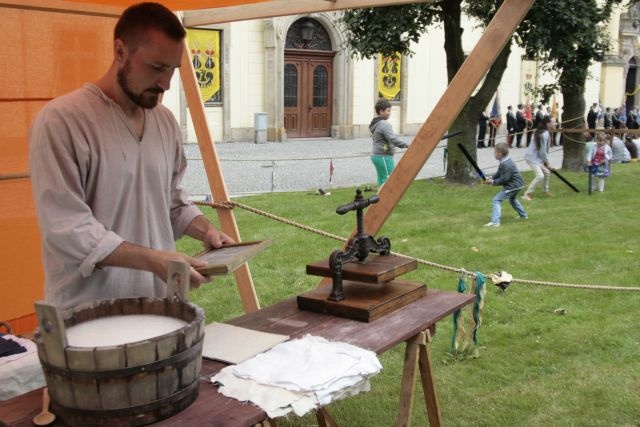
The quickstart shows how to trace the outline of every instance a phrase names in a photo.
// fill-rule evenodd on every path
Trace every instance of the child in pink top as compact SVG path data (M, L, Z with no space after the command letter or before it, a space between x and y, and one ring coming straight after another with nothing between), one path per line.
M605 178L609 176L610 174L609 164L612 157L612 151L610 147L607 143L607 137L604 133L600 132L596 134L596 144L591 147L588 158L590 163L590 173L599 179L599 191L602 192L604 191ZM592 185L591 191L595 191L595 181Z

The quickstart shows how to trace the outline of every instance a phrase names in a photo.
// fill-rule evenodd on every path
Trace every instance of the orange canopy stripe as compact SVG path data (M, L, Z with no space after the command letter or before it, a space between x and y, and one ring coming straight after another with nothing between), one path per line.
M188 10L225 7L262 2L266 0L159 0L158 3L161 3L172 10ZM125 7L142 2L138 0L83 0L82 3L88 3Z
M61 9L65 9L68 7L75 9L84 5L90 10L94 9L91 5L102 7L111 7L115 9L123 9L129 6L147 0L15 0L6 3L13 7L19 7ZM252 4L264 2L269 0L152 0L164 5L170 9L177 11L226 7ZM4 1L0 1L0 6L4 4Z

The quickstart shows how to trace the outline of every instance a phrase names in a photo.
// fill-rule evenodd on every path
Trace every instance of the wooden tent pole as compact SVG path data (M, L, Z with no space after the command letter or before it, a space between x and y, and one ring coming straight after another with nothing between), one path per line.
M431 2L435 0L328 0L324 1L312 0L271 0L255 4L220 7L202 10L197 13L187 13L183 20L184 27L191 27L212 24L273 17L336 11L350 9L396 5L410 3Z
M214 200L218 202L228 201L229 198L218 157L206 119L205 112L189 51L188 42L185 38L180 74L203 161L205 169ZM260 309L259 304L248 265L244 264L234 272L239 292L245 312L251 312ZM223 231L236 240L240 242L240 236L233 211L229 209L217 208L217 214Z
M458 115L475 89L507 42L532 5L535 0L505 0L488 26L473 50L461 67L415 137L397 166L379 192L380 202L369 207L365 214L365 228L367 234L374 235L379 231L394 208L422 168L442 137Z

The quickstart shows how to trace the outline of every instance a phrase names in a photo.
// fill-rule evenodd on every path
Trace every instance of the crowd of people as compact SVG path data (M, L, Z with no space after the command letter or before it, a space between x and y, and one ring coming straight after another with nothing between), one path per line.
M550 145L558 146L563 144L562 135L553 130L560 126L559 114L557 110L557 103L555 109L540 102L533 113L531 105L518 104L515 112L512 105L507 106L506 122L507 132L507 143L509 148L525 148L531 145L532 137L542 120L547 120L547 126L550 132ZM497 132L502 123L502 118L499 114L495 116L490 117L483 111L479 119L478 125L477 148L486 148L495 146ZM489 138L485 138L488 132Z
M518 193L525 188L525 183L516 165L509 157L509 148L526 148L525 160L535 176L523 192L522 200L531 201L534 190L542 183L542 195L553 196L549 189L549 178L552 170L548 158L549 147L553 145L563 145L562 135L558 141L553 131L559 123L549 107L539 104L535 115L525 113L522 104L518 104L516 113L510 105L507 109L507 142L495 142L495 135L501 122L501 117L488 117L484 111L480 116L477 148L493 147L495 156L499 163L498 171L486 179L486 184L504 186L492 200L492 218L486 227L500 227L501 205L507 199L520 219L527 219L528 215L517 198ZM640 135L626 129L640 129L640 114L637 107L630 110L627 117L622 108L613 110L608 107L603 112L598 103L594 103L588 111L585 119L589 134L584 151L584 168L590 175L590 192L596 191L604 192L606 178L610 176L610 163L624 163L637 161L640 148ZM493 135L485 146L486 126L494 128ZM599 131L599 129L621 129L620 133ZM525 134L526 146L521 145Z
M635 130L640 128L640 111L638 107L629 108L627 113L627 107L613 108L607 107L603 110L598 103L593 103L585 117L586 127L591 130L589 136L585 150L585 162L590 146L595 143L596 129L621 129L620 133L613 134L608 142L613 152L612 162L616 163L633 161L637 161L640 148L640 134L624 132L628 129ZM507 142L509 148L527 148L531 146L532 139L542 121L546 121L546 128L549 132L548 147L564 145L563 133L553 131L561 126L560 113L556 109L539 102L534 113L529 105L518 104L515 112L510 104L507 108L506 118ZM502 123L502 118L499 114L494 117L489 117L484 110L479 119L478 125L477 148L485 148L495 146L498 130Z
M615 163L619 163L636 162L638 158L638 151L640 151L640 134L627 131L640 129L640 114L638 107L630 108L627 115L625 107L612 109L608 107L603 111L599 104L593 103L587 114L586 119L587 126L590 130L590 137L585 146L585 164L589 165L590 159L590 154L594 146L601 142L606 144L611 149L611 155L610 162ZM619 128L620 132L598 134L597 129L602 129L609 130Z

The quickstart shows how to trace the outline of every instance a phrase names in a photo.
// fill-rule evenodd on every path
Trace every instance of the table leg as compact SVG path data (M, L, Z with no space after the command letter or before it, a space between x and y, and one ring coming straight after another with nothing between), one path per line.
M421 377L421 381L427 409L430 425L438 427L442 425L442 421L441 414L436 392L431 360L428 343L431 341L431 335L429 330L425 330L425 342L420 347L419 365Z
M431 361L428 344L431 340L430 330L426 330L406 341L406 347L402 381L401 385L400 398L396 427L408 427L411 423L412 409L415 390L415 379L419 367L421 380L430 426L435 427L440 427L442 424L441 416L435 388L434 378L431 366Z
M316 410L316 417L318 421L319 427L338 427L338 424L324 407L321 407Z
M406 427L410 425L411 421L413 402L413 398L415 390L415 381L417 372L419 352L421 343L425 341L424 332L421 332L412 338L406 341L405 359L404 361L397 420L396 421L396 427Z

